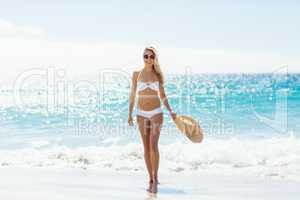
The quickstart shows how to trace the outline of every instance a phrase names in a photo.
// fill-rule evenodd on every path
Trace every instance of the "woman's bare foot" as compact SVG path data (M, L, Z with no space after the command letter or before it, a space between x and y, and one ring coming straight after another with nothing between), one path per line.
M150 188L149 192L153 193L157 193L157 182L154 181L151 185L150 183Z
M149 181L149 185L147 189L148 192L152 193L152 189L153 179L150 179Z
M160 183L156 180L153 181L152 178L149 182L149 187L147 189L148 192L153 193L157 193L157 185Z
M151 193L152 192L151 188L152 184L149 184L148 189L147 187L147 191Z

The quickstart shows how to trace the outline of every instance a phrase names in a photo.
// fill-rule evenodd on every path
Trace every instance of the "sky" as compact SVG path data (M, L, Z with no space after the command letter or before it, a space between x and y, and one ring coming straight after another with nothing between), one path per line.
M121 1L112 0L108 1L96 0L79 1L73 0L46 0L42 1L34 0L4 1L0 0L0 61L2 78L11 79L24 70L33 67L46 67L51 66L63 68L75 74L92 73L96 70L103 67L120 69L130 71L141 68L143 64L141 55L145 46L154 45L158 51L162 69L167 73L182 73L187 66L194 72L199 73L272 72L283 66L288 66L290 72L300 72L300 1L242 1L230 1L224 0L214 1L188 0L182 1L170 0L160 1L156 0L148 1L141 0Z

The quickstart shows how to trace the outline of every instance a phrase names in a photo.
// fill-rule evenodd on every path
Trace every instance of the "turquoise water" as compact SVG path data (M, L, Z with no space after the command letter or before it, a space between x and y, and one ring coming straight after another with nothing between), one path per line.
M191 115L199 122L208 137L258 137L267 137L277 135L287 135L291 134L298 135L300 131L299 119L300 115L300 74L201 74L199 75L167 75L165 89L171 106L178 114ZM113 78L104 83L105 89L103 91L88 87L82 87L70 95L63 95L74 101L66 103L56 104L50 112L47 97L47 90L41 85L29 85L20 91L23 106L17 106L13 100L13 92L10 88L0 90L1 98L3 102L0 108L1 139L0 146L4 148L26 147L31 139L35 137L46 137L55 145L62 144L72 146L101 145L109 145L112 141L121 144L126 144L132 142L139 142L139 135L136 124L133 128L127 126L129 88L130 84L124 80ZM161 142L167 144L179 140L186 140L178 132L166 109L164 109L164 123ZM134 116L137 112L135 107Z
M198 120L205 133L203 142L199 144L193 144L179 132L164 108L164 121L159 142L161 155L161 170L169 170L177 172L196 170L228 171L237 170L244 170L266 176L273 174L283 177L300 180L300 142L299 138L300 98L300 74L202 74L198 75L167 75L165 89L171 106L177 114L190 115ZM132 128L127 125L128 103L130 84L129 80L107 76L107 80L101 85L91 81L74 88L76 80L68 83L68 92L64 93L60 90L52 91L43 82L26 82L17 93L9 87L0 87L0 166L39 166L98 168L109 168L115 170L145 170L142 145L136 123ZM135 109L133 115L137 115Z

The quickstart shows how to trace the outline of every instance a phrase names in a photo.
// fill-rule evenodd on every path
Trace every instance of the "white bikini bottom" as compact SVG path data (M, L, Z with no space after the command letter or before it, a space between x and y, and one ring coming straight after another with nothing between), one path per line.
M159 113L162 113L163 111L162 107L158 107L152 110L148 111L147 111L139 109L137 111L137 115L139 115L149 119L155 115Z

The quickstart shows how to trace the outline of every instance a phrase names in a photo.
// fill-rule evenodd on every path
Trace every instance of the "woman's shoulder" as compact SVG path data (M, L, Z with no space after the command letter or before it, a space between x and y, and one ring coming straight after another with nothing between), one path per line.
M134 70L132 74L134 75L138 75L136 74L140 73L140 70L136 70L135 71Z
M134 77L138 77L137 76L140 72L140 70L136 70L132 72L132 76Z
M132 78L133 80L137 80L137 78L139 74L141 71L142 70L134 70L132 73Z

